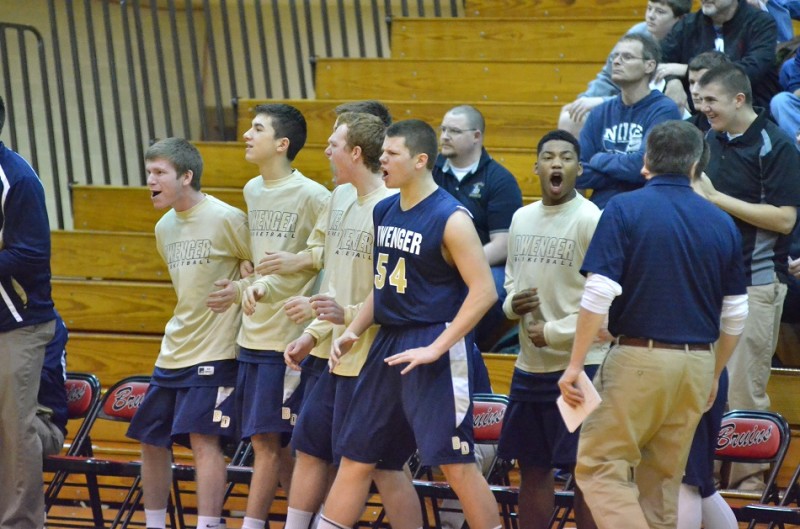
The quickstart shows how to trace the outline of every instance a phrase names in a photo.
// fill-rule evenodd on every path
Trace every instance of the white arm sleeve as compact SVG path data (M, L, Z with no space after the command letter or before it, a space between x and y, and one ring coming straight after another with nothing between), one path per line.
M622 293L622 287L616 282L604 276L597 274L590 274L586 280L584 293L581 302L581 307L594 313L599 314L607 314L613 300Z
M734 336L742 334L748 314L748 296L744 293L743 295L727 296L723 297L723 302L721 314L721 330L727 334Z

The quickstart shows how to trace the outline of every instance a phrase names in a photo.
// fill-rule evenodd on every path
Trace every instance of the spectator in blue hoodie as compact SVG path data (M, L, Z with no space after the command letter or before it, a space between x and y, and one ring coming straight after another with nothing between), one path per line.
M0 526L4 529L25 529L44 526L44 513L42 459L42 445L35 429L39 380L46 346L54 336L56 314L51 296L50 249L50 229L45 203L45 192L37 174L23 158L0 142L0 492ZM5 121L5 105L0 98L0 132Z
M577 189L593 189L591 199L601 210L613 195L643 187L645 180L641 174L646 136L653 126L664 121L681 119L681 114L674 102L657 90L651 89L649 85L660 60L658 44L651 37L635 34L627 34L619 40L610 56L612 67L612 80L621 90L620 94L596 107L589 115L580 136L581 158L584 170L576 184Z

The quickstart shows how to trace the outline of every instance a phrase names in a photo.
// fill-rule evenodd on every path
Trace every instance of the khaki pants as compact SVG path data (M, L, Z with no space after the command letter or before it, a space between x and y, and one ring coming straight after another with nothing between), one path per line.
M713 379L714 357L712 351L692 351L614 346L593 380L604 401L584 422L580 435L575 473L577 481L599 529L676 528L677 506L678 493L695 429L710 394Z
M747 287L749 312L743 332L728 364L729 381L728 406L730 410L742 409L747 410L767 410L770 406L770 399L766 392L767 385L771 371L771 361L776 348L783 305L787 290L786 285L776 282L771 284ZM731 464L729 488L763 489L764 484L763 474L768 465L750 464Z
M11 331L0 333L0 426L0 520L0 528L5 529L37 529L43 527L44 517L42 459L42 447L34 425L37 403L37 396L45 348L54 335L55 321L28 326Z

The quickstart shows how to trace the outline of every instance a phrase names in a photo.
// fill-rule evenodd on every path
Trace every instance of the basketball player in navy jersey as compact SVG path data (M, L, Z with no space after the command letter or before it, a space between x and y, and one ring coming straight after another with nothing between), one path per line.
M381 325L366 361L337 445L343 457L319 524L320 529L350 528L358 521L368 493L372 471L387 449L408 456L418 447L424 465L439 465L464 507L466 519L472 529L492 529L500 526L496 503L474 460L469 347L473 347L470 331L497 299L491 273L469 214L456 200L435 184L431 172L437 151L437 136L429 125L417 119L397 122L388 129L380 162L387 187L399 188L401 192L375 205L374 289L356 318L334 345L330 361L333 366L373 322Z

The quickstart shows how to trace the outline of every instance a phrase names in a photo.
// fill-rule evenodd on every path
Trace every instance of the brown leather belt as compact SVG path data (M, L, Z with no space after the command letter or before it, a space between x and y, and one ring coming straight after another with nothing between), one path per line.
M621 345L649 348L659 348L677 350L695 350L710 351L710 344L679 344L667 343L649 339L623 336L622 336L617 339L617 343Z

